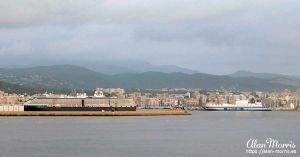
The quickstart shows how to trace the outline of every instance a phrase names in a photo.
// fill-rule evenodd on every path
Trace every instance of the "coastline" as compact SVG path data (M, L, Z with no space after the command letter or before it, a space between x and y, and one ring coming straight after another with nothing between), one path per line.
M0 112L0 116L163 116L182 115L190 115L192 114L184 110L158 110L156 111L119 111L112 112L88 111L31 111L11 112Z

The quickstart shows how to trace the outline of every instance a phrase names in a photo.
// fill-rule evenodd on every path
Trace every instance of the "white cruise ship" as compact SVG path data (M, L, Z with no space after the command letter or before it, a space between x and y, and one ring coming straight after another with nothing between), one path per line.
M205 110L216 111L271 111L271 109L263 106L261 102L249 103L249 101L247 100L240 100L236 101L236 104L209 104L209 103L203 106L203 107Z

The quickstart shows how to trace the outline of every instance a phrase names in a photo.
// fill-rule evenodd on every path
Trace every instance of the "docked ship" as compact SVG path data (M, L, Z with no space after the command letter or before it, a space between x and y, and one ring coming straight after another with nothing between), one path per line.
M90 97L88 97L84 94L77 94L76 96L72 97L59 97L57 96L53 97L48 95L40 97L35 97L28 101L24 106L24 111L103 111L136 111L136 105L133 99L125 98L121 98L105 97L102 92L96 91L94 96Z
M132 99L122 99L94 98L35 98L35 99L28 103L24 105L24 111L136 111L136 106Z
M266 107L260 102L250 102L247 100L237 100L235 104L215 104L209 103L204 105L203 107L205 110L214 111L271 111L271 109Z

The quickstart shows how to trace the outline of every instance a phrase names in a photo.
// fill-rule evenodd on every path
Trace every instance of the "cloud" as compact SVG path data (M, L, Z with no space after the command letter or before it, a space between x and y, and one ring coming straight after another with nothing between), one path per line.
M202 19L214 16L218 16L232 11L241 10L253 7L261 7L266 6L275 0L240 0L242 1L230 0L223 1L219 0L212 0L208 1L200 0L185 0L184 2L181 0L167 0L163 1L159 0L82 0L67 0L63 1L57 0L42 0L44 1L36 0L11 0L9 1L0 1L0 26L17 26L45 24L52 24L54 23L65 24L87 22L99 22L106 23L104 22L126 23L130 22L134 23L139 22L166 22L179 21L189 19Z
M184 0L142 0L68 0L64 1L52 0L12 0L8 1L0 1L0 62L4 63L4 58L27 58L30 62L33 58L62 59L94 59L98 60L113 59L126 59L145 60L155 64L173 64L198 70L203 72L223 74L242 69L263 72L295 73L300 66L298 62L299 55L300 25L299 2L295 0L238 0Z

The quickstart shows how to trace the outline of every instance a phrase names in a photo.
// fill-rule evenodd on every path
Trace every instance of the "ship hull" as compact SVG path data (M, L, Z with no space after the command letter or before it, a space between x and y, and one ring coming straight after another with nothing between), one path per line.
M271 109L263 107L204 107L205 110L212 111L271 111Z
M61 107L43 106L39 106L35 105L29 106L31 105L25 105L24 107L24 111L136 111L136 107L135 106L127 107Z

